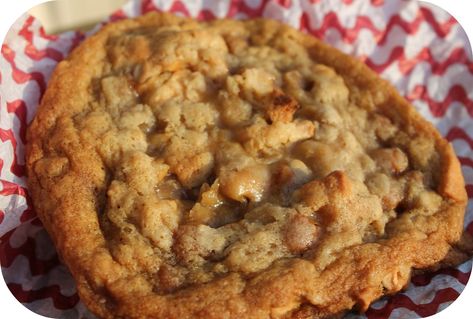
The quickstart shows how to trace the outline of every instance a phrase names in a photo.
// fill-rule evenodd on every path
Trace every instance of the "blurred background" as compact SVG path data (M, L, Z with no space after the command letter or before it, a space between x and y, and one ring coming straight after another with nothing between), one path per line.
M43 3L29 10L29 13L41 21L43 26L48 34L55 34L65 31L79 29L84 31L90 29L97 23L102 20L115 10L125 4L129 0L56 0Z

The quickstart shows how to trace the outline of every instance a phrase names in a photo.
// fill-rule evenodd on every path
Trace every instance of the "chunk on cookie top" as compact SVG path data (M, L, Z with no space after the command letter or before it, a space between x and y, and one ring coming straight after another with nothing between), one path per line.
M30 142L28 166L33 197L41 217L78 282L82 299L100 316L173 316L202 314L212 318L226 313L234 317L296 316L310 306L316 313L329 314L351 308L356 302L363 308L382 294L400 290L408 280L411 267L433 266L440 261L460 234L465 197L457 161L449 145L388 86L355 61L290 28L271 21L215 21L204 23L163 15L151 15L105 27L58 66L37 117L29 131ZM143 308L129 298L142 297ZM422 251L427 244L436 246Z

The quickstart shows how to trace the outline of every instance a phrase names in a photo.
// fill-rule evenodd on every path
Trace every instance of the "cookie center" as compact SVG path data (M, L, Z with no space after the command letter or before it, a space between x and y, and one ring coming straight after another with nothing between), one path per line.
M425 174L425 168L435 162L432 143L421 137L414 139L407 138L387 116L368 112L352 102L349 86L336 71L313 60L308 51L290 30L266 40L250 33L238 24L233 27L217 24L205 26L186 25L157 29L142 28L128 34L112 37L109 42L109 74L96 80L97 100L108 114L89 113L85 122L104 117L114 127L103 134L98 150L112 175L101 225L113 256L122 264L136 272L144 272L160 291L164 293L193 284L207 282L217 277L236 272L249 277L275 264L287 262L292 258L309 258L320 270L329 265L344 248L389 236L389 223L406 210L420 208L428 214L438 209L442 199L430 189L435 177Z

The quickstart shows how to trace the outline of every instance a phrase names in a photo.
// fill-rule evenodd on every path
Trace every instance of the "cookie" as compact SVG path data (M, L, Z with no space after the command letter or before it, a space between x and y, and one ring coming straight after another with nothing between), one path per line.
M28 185L36 210L75 279L81 299L92 312L103 318L322 318L353 309L364 311L377 298L403 290L414 270L438 267L461 237L467 198L460 166L450 144L400 96L393 87L360 62L315 39L278 22L262 19L242 21L231 20L197 21L161 13L151 14L110 24L84 42L56 67L28 134L27 157Z

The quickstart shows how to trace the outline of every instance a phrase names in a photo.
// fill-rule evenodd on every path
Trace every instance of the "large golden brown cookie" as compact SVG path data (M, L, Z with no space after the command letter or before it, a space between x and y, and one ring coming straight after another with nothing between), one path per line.
M153 14L108 25L77 48L68 59L58 64L28 134L27 164L30 189L35 208L76 281L81 299L96 315L106 318L287 318L323 317L356 307L364 311L374 299L397 292L407 284L412 270L437 267L461 236L466 197L459 163L448 142L384 81L358 61L314 39L278 22L265 20L198 22L165 14Z

